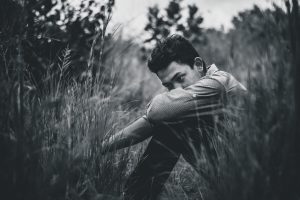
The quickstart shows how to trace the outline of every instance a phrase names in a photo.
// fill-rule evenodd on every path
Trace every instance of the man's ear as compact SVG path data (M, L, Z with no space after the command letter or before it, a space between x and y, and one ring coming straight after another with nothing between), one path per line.
M204 62L202 58L200 57L196 57L194 60L194 69L195 69L201 74L205 73L204 72Z

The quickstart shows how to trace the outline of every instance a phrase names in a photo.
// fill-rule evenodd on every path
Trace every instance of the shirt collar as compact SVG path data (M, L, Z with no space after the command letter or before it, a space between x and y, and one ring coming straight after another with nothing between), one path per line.
M216 65L214 64L213 64L209 66L206 73L206 76L210 76L211 75L217 71L218 71L218 69Z

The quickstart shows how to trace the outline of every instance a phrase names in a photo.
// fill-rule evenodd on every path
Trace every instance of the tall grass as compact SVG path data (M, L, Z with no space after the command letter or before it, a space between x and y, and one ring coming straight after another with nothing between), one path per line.
M7 95L1 101L2 128L1 135L1 145L3 162L1 166L2 176L1 184L4 193L1 198L8 199L90 199L102 193L119 195L122 190L122 184L128 173L127 165L129 161L129 151L125 150L105 155L101 155L101 140L116 132L122 126L136 117L136 115L123 108L121 104L116 100L115 79L116 74L113 68L106 73L112 78L110 83L104 83L103 79L108 77L100 77L93 81L87 78L82 84L72 80L68 74L72 67L71 52L67 47L63 52L57 68L49 68L43 80L43 90L39 90L30 79L30 74L28 74L22 61L21 51L15 64L19 67L16 79L4 79L1 87ZM108 86L110 90L102 90ZM135 161L132 157L131 163Z
M89 199L97 197L101 194L112 194L117 196L121 194L124 181L137 162L136 155L139 151L139 147L133 151L127 149L106 155L101 155L100 141L106 136L114 133L139 115L140 111L134 113L126 112L116 99L117 87L112 80L109 92L103 92L103 80L98 79L93 88L95 96L91 96L91 81L87 81L81 84L68 79L67 72L72 65L70 57L70 49L65 49L62 54L57 73L49 72L44 79L46 89L40 92L22 78L26 74L23 70L21 54L16 63L21 68L18 72L18 79L6 82L7 97L2 100L2 114L7 121L3 123L2 146L6 153L3 157L7 174L2 176L7 179L4 186L6 193L6 199ZM245 110L237 113L230 112L231 122L227 128L228 136L221 133L215 138L218 145L219 156L218 174L209 173L213 169L205 157L201 157L200 163L207 174L198 174L182 160L177 165L166 186L163 196L167 199L282 199L284 193L282 186L286 168L286 155L289 151L289 142L288 137L293 127L293 110L294 106L292 89L292 82L289 78L290 71L278 66L270 73L263 73L273 67L270 60L266 59L261 65L261 69L252 76L250 70L247 86L250 92L244 100ZM116 81L115 74L112 69L108 74Z
M133 55L124 53L131 44L115 45L107 61L103 64L103 48L100 61L108 70L93 75L98 77L90 79L89 72L82 83L75 81L68 75L72 67L72 52L67 48L62 52L57 67L49 68L43 80L43 90L36 86L24 64L21 44L17 57L6 63L5 69L11 68L15 71L14 76L7 76L7 73L1 74L0 95L1 133L0 137L1 177L1 199L103 199L105 194L120 196L124 182L134 167L145 144L102 156L100 143L102 139L114 133L144 112L144 106L158 87L140 66L138 59L132 59ZM236 103L228 111L229 122L225 124L226 134L221 132L214 138L219 157L216 174L212 173L213 169L205 156L201 155L199 162L204 171L199 174L181 159L176 166L167 183L162 197L166 199L280 199L289 198L289 168L287 164L291 158L291 136L294 130L294 113L295 101L293 97L294 86L291 77L292 67L287 58L279 57L274 64L274 56L254 57L255 63L246 63L250 69L241 76L247 75L248 96L241 100L245 110L236 110ZM88 60L91 66L97 66L92 57ZM138 99L138 103L127 103L143 97L147 100ZM132 80L138 75L138 83ZM239 57L246 56L242 52ZM136 108L131 112L130 107ZM2 56L5 51L1 49Z

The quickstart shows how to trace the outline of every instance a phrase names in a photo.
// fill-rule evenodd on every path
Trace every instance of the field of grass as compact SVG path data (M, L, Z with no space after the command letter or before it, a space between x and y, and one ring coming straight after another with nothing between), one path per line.
M163 90L157 78L146 69L146 62L139 57L139 45L117 38L111 43L112 47L103 62L100 57L100 64L105 66L105 70L99 72L93 82L87 72L82 82L69 78L68 73L72 67L72 51L67 47L59 53L56 71L51 71L51 63L48 72L42 78L43 88L37 87L28 70L23 58L24 52L20 42L16 42L19 46L19 50L15 57L11 56L9 61L5 60L0 78L0 116L1 120L0 151L1 165L0 163L1 190L0 199L42 199L51 200L70 199L74 200L93 199L101 199L101 195L120 196L126 179L134 168L148 141L132 147L102 155L100 143L103 138L115 133L140 116L144 114L146 106L153 96ZM251 34L243 41L246 32L242 26L224 36L237 38L234 45L223 44L218 32L210 35L206 52L202 46L196 46L205 55L215 54L221 69L229 70L248 87L248 95L238 103L242 104L244 109L238 111L236 103L227 109L228 119L224 125L228 134L219 133L214 140L219 157L216 175L212 172L212 167L204 155L199 159L204 174L198 174L181 157L166 184L161 199L203 199L207 200L220 199L224 200L281 199L300 199L300 194L297 188L299 184L297 168L299 161L295 152L296 129L295 92L297 87L294 81L295 64L288 46L290 38L286 38L286 32L274 32L271 22L266 19L266 23L271 25L263 30L269 41ZM1 57L5 58L5 45L1 45ZM232 48L231 57L227 51Z

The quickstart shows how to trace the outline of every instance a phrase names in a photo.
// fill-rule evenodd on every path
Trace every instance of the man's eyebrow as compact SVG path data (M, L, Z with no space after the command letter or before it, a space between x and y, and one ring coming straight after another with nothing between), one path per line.
M172 78L171 81L172 81L177 78L177 77L181 75L181 72L177 72Z

